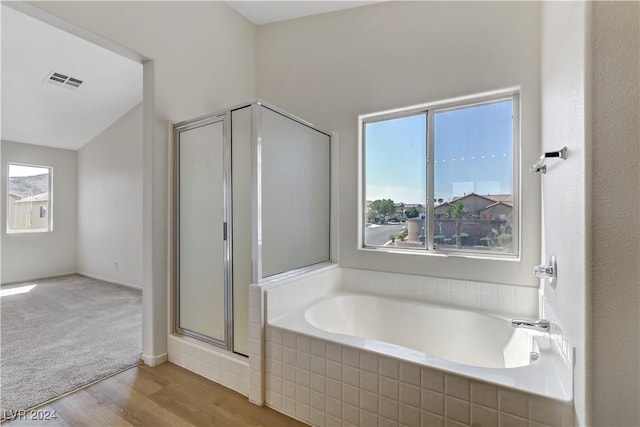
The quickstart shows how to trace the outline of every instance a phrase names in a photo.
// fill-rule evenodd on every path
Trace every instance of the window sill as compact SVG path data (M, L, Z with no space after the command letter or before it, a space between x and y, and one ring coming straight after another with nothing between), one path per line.
M50 233L53 231L49 229L34 229L32 230L7 230L5 234L12 235L29 234Z
M429 251L421 249L393 248L389 247L365 247L359 247L360 251L368 252L387 253L393 254L412 255L442 258L459 258L479 260L496 261L519 262L522 260L518 254L485 254L474 252L466 252L462 251L458 252L454 252L439 250L433 250Z

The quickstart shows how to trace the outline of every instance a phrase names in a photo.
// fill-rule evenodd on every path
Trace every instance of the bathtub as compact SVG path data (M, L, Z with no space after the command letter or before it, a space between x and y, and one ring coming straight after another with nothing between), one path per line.
M269 326L309 336L470 378L566 402L572 400L572 375L565 362L553 349L549 335L529 330L512 328L510 320L484 313L389 297L347 292L336 292L272 319L266 319Z

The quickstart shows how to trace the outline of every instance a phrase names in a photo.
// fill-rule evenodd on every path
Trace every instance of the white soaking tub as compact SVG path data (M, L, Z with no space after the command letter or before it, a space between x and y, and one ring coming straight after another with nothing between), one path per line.
M568 401L572 399L571 373L567 372L566 364L558 354L551 349L550 335L529 330L512 328L510 320L484 313L432 304L372 295L338 292L267 322L271 326L415 363L483 381L516 389L558 400Z
M524 329L513 328L510 323L500 318L476 312L447 308L439 306L413 303L368 295L337 295L314 304L305 311L305 320L312 326L330 333L359 337L392 344L415 350L433 357L465 365L492 368L510 368L528 365L539 358L539 349L531 333Z

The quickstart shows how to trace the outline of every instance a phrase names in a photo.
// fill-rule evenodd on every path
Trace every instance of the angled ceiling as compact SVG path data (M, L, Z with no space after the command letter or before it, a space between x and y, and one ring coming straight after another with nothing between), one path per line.
M260 25L290 19L319 14L357 7L380 2L383 0L365 1L258 1L241 1L226 1L229 5L256 25Z
M3 4L1 12L1 74L1 139L6 140L76 150L83 146L142 101L142 65L15 10ZM59 78L67 83L60 84L48 79L52 71L82 81L80 85L72 80Z

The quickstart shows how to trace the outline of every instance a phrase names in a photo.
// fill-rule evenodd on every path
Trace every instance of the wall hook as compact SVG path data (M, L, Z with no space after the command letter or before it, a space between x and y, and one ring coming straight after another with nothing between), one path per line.
M533 166L531 167L530 172L533 172L545 174L547 169L547 167L545 163L547 158L559 158L563 159L563 160L567 158L567 148L565 145L562 149L555 151L543 153Z

